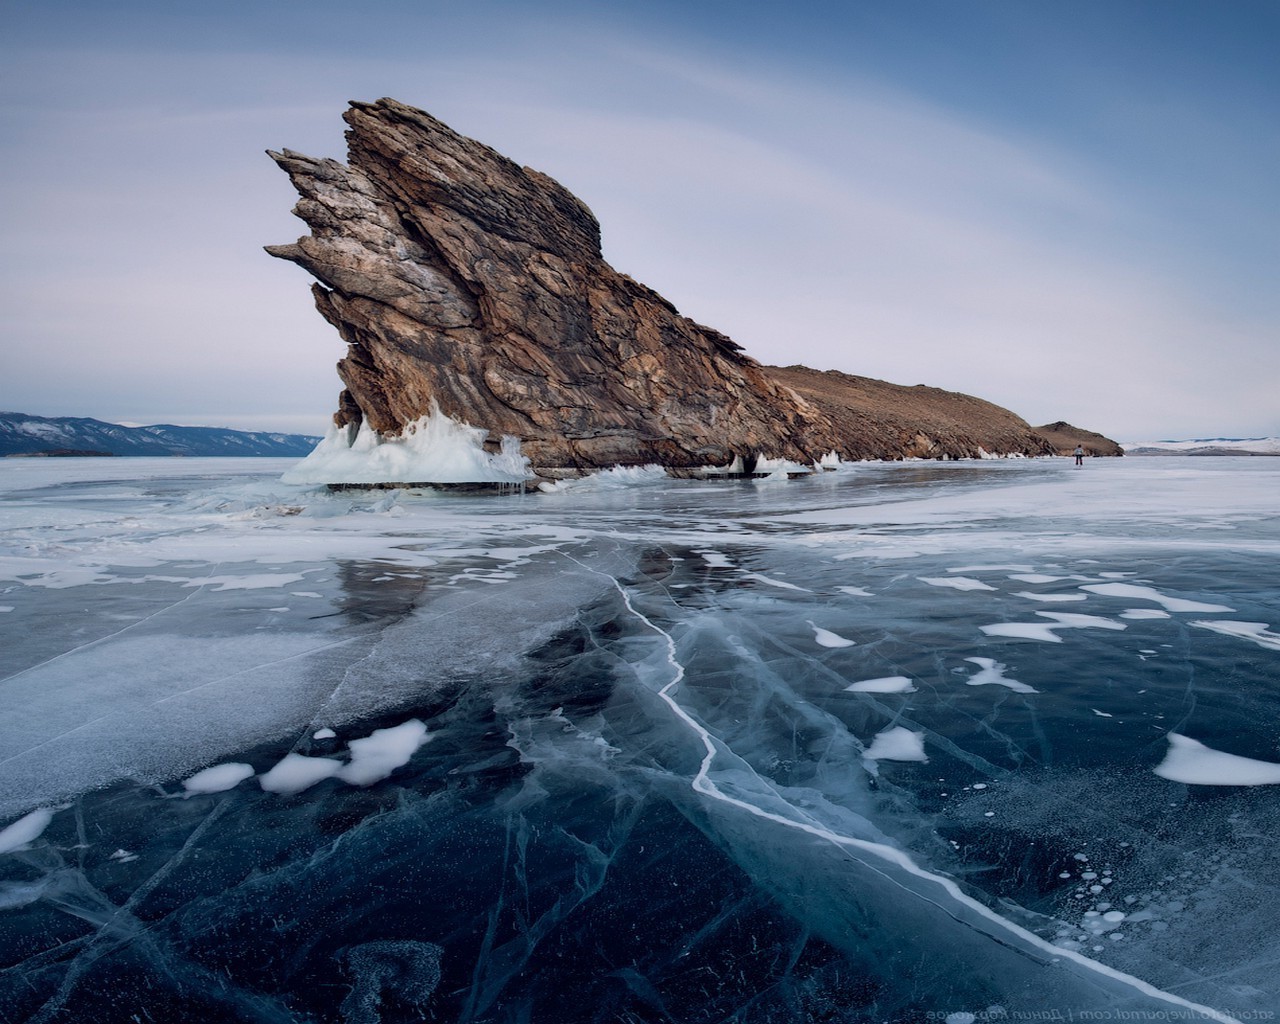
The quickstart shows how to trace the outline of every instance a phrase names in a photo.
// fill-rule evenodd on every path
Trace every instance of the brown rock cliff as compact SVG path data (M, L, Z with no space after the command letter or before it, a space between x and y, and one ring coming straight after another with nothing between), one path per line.
M1012 413L977 399L929 388L906 388L837 373L761 367L726 336L683 317L661 296L610 267L601 256L599 226L589 209L552 179L456 133L421 110L385 98L374 103L353 102L347 113L348 164L287 151L269 153L290 176L301 197L293 210L312 231L295 243L266 247L270 254L297 263L313 274L316 306L350 346L338 370L345 387L335 418L339 425L363 419L379 432L391 435L428 412L434 400L448 416L488 429L494 445L503 433L518 436L535 467L583 469L654 462L676 469L727 463L736 455L782 457L810 463L832 449L845 458L967 457L986 452L1042 454L1050 448Z

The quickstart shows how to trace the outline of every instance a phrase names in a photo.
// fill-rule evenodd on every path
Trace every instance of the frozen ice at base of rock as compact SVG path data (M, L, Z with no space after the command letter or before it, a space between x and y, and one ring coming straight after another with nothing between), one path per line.
M382 436L366 423L330 428L326 436L308 456L282 476L283 482L293 484L458 483L522 483L532 476L528 458L521 453L519 440L511 436L504 437L499 455L487 453L482 446L489 431L454 420L442 413L433 401L430 413L405 427L400 436Z

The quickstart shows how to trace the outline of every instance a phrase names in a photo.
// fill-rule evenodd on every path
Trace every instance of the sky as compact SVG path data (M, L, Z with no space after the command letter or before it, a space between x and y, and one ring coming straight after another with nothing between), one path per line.
M263 152L284 147L343 159L346 102L393 96L561 181L597 214L607 261L666 296L687 316L731 335L753 358L967 392L1008 407L1035 425L1062 419L1122 441L1280 434L1280 0L846 0L839 2L404 0L245 0L0 0L0 409L141 424L163 422L322 433L336 407L343 343L313 308L307 273L261 251L302 235L291 184Z

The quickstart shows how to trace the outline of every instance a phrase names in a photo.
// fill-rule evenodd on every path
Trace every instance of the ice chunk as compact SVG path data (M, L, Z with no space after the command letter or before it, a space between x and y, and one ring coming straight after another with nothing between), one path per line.
M336 772L337 776L352 785L367 786L386 778L396 769L406 764L417 750L429 739L426 727L420 720L412 719L397 726L376 730L367 737L350 741L351 762Z
M518 439L503 438L501 454L492 455L482 448L489 431L453 420L441 412L433 400L429 414L407 425L399 436L381 436L363 421L354 429L331 427L327 435L306 458L282 475L284 483L299 484L418 482L447 483L491 482L522 483L531 476L528 459L520 453Z
M1011 678L1004 676L1006 666L992 659L983 657L969 657L964 660L979 666L979 671L966 680L967 685L975 686L992 684L1006 687L1016 692L1027 693L1034 693L1039 692L1034 687Z
M294 795L327 778L334 776L344 767L342 762L328 758L313 758L291 752L258 779L263 790L284 795Z
M1102 595L1150 601L1160 605L1170 612L1227 612L1235 610L1230 607L1169 597L1150 587L1126 583L1083 584L1079 589Z
M923 745L923 735L897 725L877 734L863 755L866 760L883 760L928 762Z
M915 688L910 679L904 676L891 676L864 680L852 683L844 689L849 692L888 693L902 693L915 692Z
M189 795L222 792L231 789L254 774L254 769L246 763L229 762L212 766L197 773L184 781L183 786Z
M935 587L949 588L964 591L993 591L997 589L972 577L956 576L958 577L917 577L920 581Z
M1189 737L1171 732L1168 736L1169 748L1163 761L1153 769L1156 774L1170 780L1189 784L1223 786L1248 786L1280 784L1280 764L1258 760L1215 750Z
M841 648L854 646L856 642L839 635L816 625L810 620L806 620L814 631L816 644L829 648Z
M0 854L8 853L23 848L40 836L52 821L54 810L49 808L39 808L28 813L0 831Z
M1265 648L1280 650L1280 634L1268 629L1268 623L1225 620L1192 621L1191 625L1238 638L1249 640Z

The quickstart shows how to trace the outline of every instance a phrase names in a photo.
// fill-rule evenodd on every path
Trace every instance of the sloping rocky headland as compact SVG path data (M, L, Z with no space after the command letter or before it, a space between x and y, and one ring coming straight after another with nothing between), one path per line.
M338 369L345 387L334 419L340 427L362 421L383 435L396 435L437 405L448 417L486 428L494 448L502 435L515 435L536 469L583 469L656 463L677 471L763 456L811 463L832 450L845 459L1053 454L1053 445L1013 413L975 398L930 388L907 388L838 373L761 366L723 334L687 319L656 292L613 269L602 257L599 226L591 211L557 182L453 131L426 113L390 99L353 103L347 113L348 163L286 151L269 153L290 176L301 197L294 211L312 230L295 243L266 247L270 254L297 263L313 274L316 306L350 346Z

